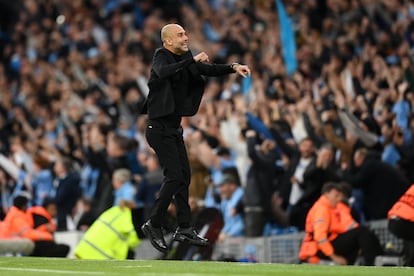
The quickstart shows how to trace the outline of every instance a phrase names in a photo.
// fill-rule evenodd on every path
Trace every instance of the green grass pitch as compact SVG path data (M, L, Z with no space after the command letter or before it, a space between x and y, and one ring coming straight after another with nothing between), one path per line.
M400 267L374 267L340 266L292 265L278 264L253 264L221 262L168 261L154 260L102 261L79 260L71 259L43 258L15 257L0 257L0 275L9 276L18 276L22 275L26 276L39 275L45 276L52 275L125 275L158 276L164 275L173 276L194 276L198 275L203 276L235 276L250 275L254 276L275 275L319 276L323 275L344 276L372 276L397 276L414 275L414 268Z

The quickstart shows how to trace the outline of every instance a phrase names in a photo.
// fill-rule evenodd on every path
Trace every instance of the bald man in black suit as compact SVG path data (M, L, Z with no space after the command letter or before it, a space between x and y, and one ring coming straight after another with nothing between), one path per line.
M188 242L194 245L204 246L208 244L208 240L198 235L195 229L190 226L191 213L188 201L190 179L191 173L182 134L181 120L182 116L191 116L197 113L204 90L204 80L201 76L218 76L233 73L237 73L244 77L251 74L248 66L237 63L227 64L210 64L208 55L204 52L193 56L188 46L188 36L183 27L177 24L168 24L161 29L161 37L164 46L155 51L150 78L148 83L149 91L146 106L149 120L146 131L146 139L155 152L163 169L164 179L159 195L152 209L149 220L141 228L144 234L148 237L155 248L163 252L168 251L163 235L162 229L163 223L166 219L168 206L172 202L176 205L178 227L173 236L173 240Z

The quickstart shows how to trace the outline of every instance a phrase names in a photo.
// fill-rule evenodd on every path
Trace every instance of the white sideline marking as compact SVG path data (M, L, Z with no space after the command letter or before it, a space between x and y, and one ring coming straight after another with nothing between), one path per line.
M84 274L95 275L104 275L104 272L97 272L77 271L62 270L46 269L42 269L26 268L22 268L4 267L0 267L0 270L13 271L19 271L36 272L53 273L72 274L80 275Z
M119 268L151 268L154 266L150 265L130 265L126 266L116 266Z

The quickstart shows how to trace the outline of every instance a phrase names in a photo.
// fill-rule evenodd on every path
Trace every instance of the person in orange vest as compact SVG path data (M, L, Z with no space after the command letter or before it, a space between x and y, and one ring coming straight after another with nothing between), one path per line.
M330 229L336 229L334 230L338 233L343 233L358 227L361 227L357 221L354 218L351 213L351 208L348 203L346 199L342 199L337 205L333 213L333 222L334 226Z
M28 198L24 196L17 196L14 200L12 206L7 213L2 226L2 230L3 234L9 237L18 237L30 239L35 243L35 246L31 256L56 257L66 257L70 249L68 245L55 243L52 233L48 231L39 230L33 228L32 220L27 212Z
M414 266L414 183L408 189L392 207L388 213L388 230L396 236L404 240L404 248L405 264L408 266Z
M337 204L333 213L332 219L331 232L339 233L343 233L358 227L361 227L359 223L354 219L349 201L349 200L352 195L352 187L346 182L340 182L339 184L343 187L342 191L344 196L341 201Z
M54 219L57 215L57 204L55 200L50 198L45 198L42 206L33 206L27 209L27 213L29 216L29 221L32 227L33 228L42 231L48 232L53 234L56 231L57 227Z
M377 237L365 227L359 227L351 216L349 207L341 202L345 197L349 190L349 185L343 182L328 182L323 186L322 195L315 203L310 210L307 215L305 228L306 234L299 252L299 257L302 262L309 263L318 263L323 259L330 260L336 264L343 265L350 264L354 264L360 250L361 250L366 265L374 265L375 257L383 253Z

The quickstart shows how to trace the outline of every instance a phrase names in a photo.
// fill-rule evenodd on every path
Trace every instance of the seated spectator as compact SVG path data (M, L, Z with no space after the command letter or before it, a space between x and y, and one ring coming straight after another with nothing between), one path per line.
M337 215L341 215L340 210L335 209L344 197L348 190L343 183L329 182L323 186L322 195L315 203L310 210L306 218L306 234L299 253L299 257L302 262L313 263L319 263L321 259L325 259L330 260L339 265L353 264L360 250L361 250L366 265L373 265L376 256L381 254L382 250L377 239L365 227L357 227L346 231Z
M113 206L118 206L122 200L130 201L135 202L136 192L136 188L131 182L131 174L129 170L127 169L118 169L114 171L112 178L112 183L114 190L114 199Z
M388 213L388 229L395 235L400 238L404 240L404 246L403 251L405 259L405 265L410 266L414 266L414 184L412 184L410 188L406 191L392 207Z
M34 174L29 176L31 180L30 183L30 189L33 195L33 204L40 206L43 204L44 199L51 196L51 192L53 189L53 178L52 173L50 167L50 162L43 156L38 154L33 157L33 162Z
M52 234L58 229L54 221L58 213L56 201L50 198L46 198L42 206L34 206L27 209L27 212L29 219L31 225L34 229L42 231L49 232Z
M240 206L244 193L242 188L238 184L237 180L233 176L229 175L223 175L223 179L219 186L221 200L220 205L220 210L222 214L224 222L224 225L220 233L218 238L218 242L222 242L228 237L238 237L244 235L244 220L240 210Z
M3 236L28 238L35 243L35 246L31 256L48 257L66 257L70 249L68 245L55 243L52 233L41 228L39 229L34 229L34 222L30 218L27 212L28 198L24 196L17 196L14 200L13 205L8 212L2 225L1 226L1 232L5 233Z
M100 215L99 217L86 232L81 240L75 249L75 256L80 259L134 259L134 250L139 245L140 241L135 230L132 222L131 207L135 207L135 203L122 200L119 202L119 206L112 207Z

